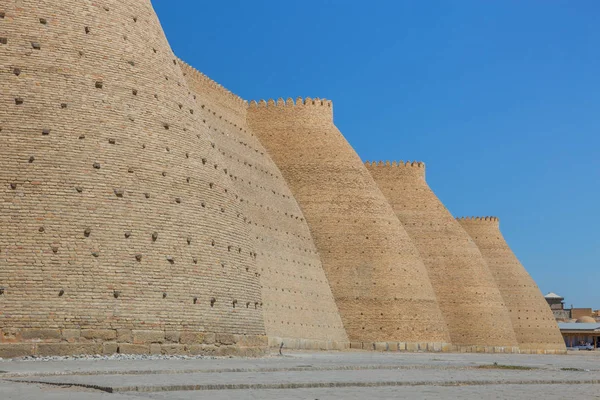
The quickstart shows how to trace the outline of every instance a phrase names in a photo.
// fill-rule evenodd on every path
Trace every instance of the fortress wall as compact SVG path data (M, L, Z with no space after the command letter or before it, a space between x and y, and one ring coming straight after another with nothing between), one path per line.
M367 168L388 200L418 249L426 267L441 309L449 329L452 344L459 346L481 346L504 347L515 351L517 344L509 315L496 283L485 261L476 245L448 211L428 186L425 177L425 165L420 162L387 162L366 162Z
M369 349L385 347L407 349L439 349L450 339L425 269L416 249L392 210L357 155L333 123L331 101L307 98L294 101L290 99L249 104L248 113L249 128L256 134L279 168L303 211L314 239L352 346Z
M0 286L6 288L0 296L0 357L30 354L54 354L131 352L196 353L226 354L242 351L254 354L266 345L256 251L230 178L212 165L224 163L207 127L198 119L197 107L148 0L64 0L60 1L10 0L1 4L0 35L7 38L0 46L0 256Z
M563 339L551 310L536 284L508 246L500 231L498 217L468 217L458 219L458 221L476 243L487 262L507 305L519 345L522 352L533 352L562 353L566 351Z
M277 346L283 341L285 348L317 348L326 349L347 347L349 343L318 254L303 214L276 165L246 123L247 106L245 102L188 65L181 63L182 69L196 100L196 108L205 126L212 132L216 147L225 161L225 165L214 166L220 171L226 171L239 195L239 203L256 248L262 293L266 332L272 345Z

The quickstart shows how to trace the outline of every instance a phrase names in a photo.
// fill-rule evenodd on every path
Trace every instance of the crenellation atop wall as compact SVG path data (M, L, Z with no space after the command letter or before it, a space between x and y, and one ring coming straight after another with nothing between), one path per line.
M277 100L271 99L258 101L254 100L250 101L248 106L250 110L259 109L264 113L269 113L272 117L273 123L277 123L279 118L275 115L292 115L297 118L302 118L321 119L325 122L329 122L333 121L333 104L331 100L307 97L306 98L298 97L295 102L291 97L286 100L280 98Z
M499 218L494 216L472 216L468 217L457 217L456 220L460 222L494 222L499 223Z

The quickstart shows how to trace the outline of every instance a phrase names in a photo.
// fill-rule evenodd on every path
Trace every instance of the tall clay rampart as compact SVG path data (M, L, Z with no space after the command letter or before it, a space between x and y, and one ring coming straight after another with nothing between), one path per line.
M394 348L399 341L401 348L414 348L440 345L450 340L425 269L416 249L358 156L333 123L331 101L307 98L294 103L291 99L250 104L248 111L249 126L269 152L282 173L303 211L319 252L345 327L353 347L374 348L376 342L387 348Z
M0 3L0 176L0 286L5 287L0 296L0 357L32 354L127 353L206 353L229 354L247 347L252 355L266 345L256 253L235 191L228 176L212 166L224 162L207 127L199 119L198 110L149 0L49 1L11 0Z
M304 216L278 168L246 123L247 103L190 66L181 63L188 84L194 94L197 109L204 125L212 132L216 150L221 153L225 165L214 165L215 169L225 172L232 181L257 253L257 264L260 274L266 332L272 346L279 346L282 341L286 348L317 348L322 349L343 348L349 345L347 337L317 250L314 244Z
M506 242L499 228L499 219L495 217L468 217L457 219L460 224L477 244L488 264L508 308L521 352L542 353L562 353L566 352L565 344L551 310L535 282L516 257Z
M517 343L509 315L496 283L481 253L471 238L452 216L430 188L425 179L425 164L420 162L405 162L393 163L387 162L366 162L367 168L388 200L416 246L426 267L432 284L450 333L452 344L461 347L472 346L502 347L507 351L517 351Z

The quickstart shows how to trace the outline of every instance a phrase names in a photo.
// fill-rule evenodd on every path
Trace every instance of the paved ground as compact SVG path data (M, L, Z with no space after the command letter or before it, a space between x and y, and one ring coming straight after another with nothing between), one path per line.
M576 397L587 399L600 398L600 353L580 352L562 356L479 354L337 352L296 352L280 356L273 356L257 359L230 358L185 360L118 360L8 361L0 362L0 399L68 399L103 400L224 399L391 399L400 398L423 399L457 398L466 399L559 399Z

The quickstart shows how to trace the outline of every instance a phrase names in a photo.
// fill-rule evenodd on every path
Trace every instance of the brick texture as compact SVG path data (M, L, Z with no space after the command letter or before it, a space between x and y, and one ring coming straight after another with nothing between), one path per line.
M199 116L214 138L216 150L221 154L226 164L211 166L231 179L256 252L255 256L260 276L266 333L276 347L283 341L286 348L300 347L297 339L315 341L325 347L327 342L348 343L348 339L310 232L304 216L277 166L247 124L247 103L190 66L180 63L189 86L193 91ZM254 307L254 304L239 302L236 307ZM231 252L237 252L238 248L231 248Z
M148 0L60 0L0 1L0 31L8 40L0 45L0 254L0 286L6 288L0 298L0 342L32 342L40 354L102 351L102 346L86 343L116 340L117 330L134 330L131 344L141 351L169 331L195 331L264 337L262 300L254 244L231 178L212 165L225 165L222 153L214 147L214 140L201 115ZM60 330L72 330L62 339ZM87 342L77 346L68 342Z
M497 285L481 253L469 236L449 212L429 187L425 179L425 164L418 162L384 162L366 162L367 168L388 200L416 246L423 260L449 330L452 343L458 346L503 346L512 347L517 345L509 314Z
M265 147L281 171L307 220L350 340L356 342L449 342L448 333L425 269L416 249L358 156L334 125L331 101L307 99L294 102L290 99L249 104L248 122L251 129Z
M458 221L476 243L486 260L507 305L519 345L522 352L544 352L557 353L566 352L564 341L551 310L535 282L514 254L506 242L499 228L499 219L495 217L470 217L457 219Z

